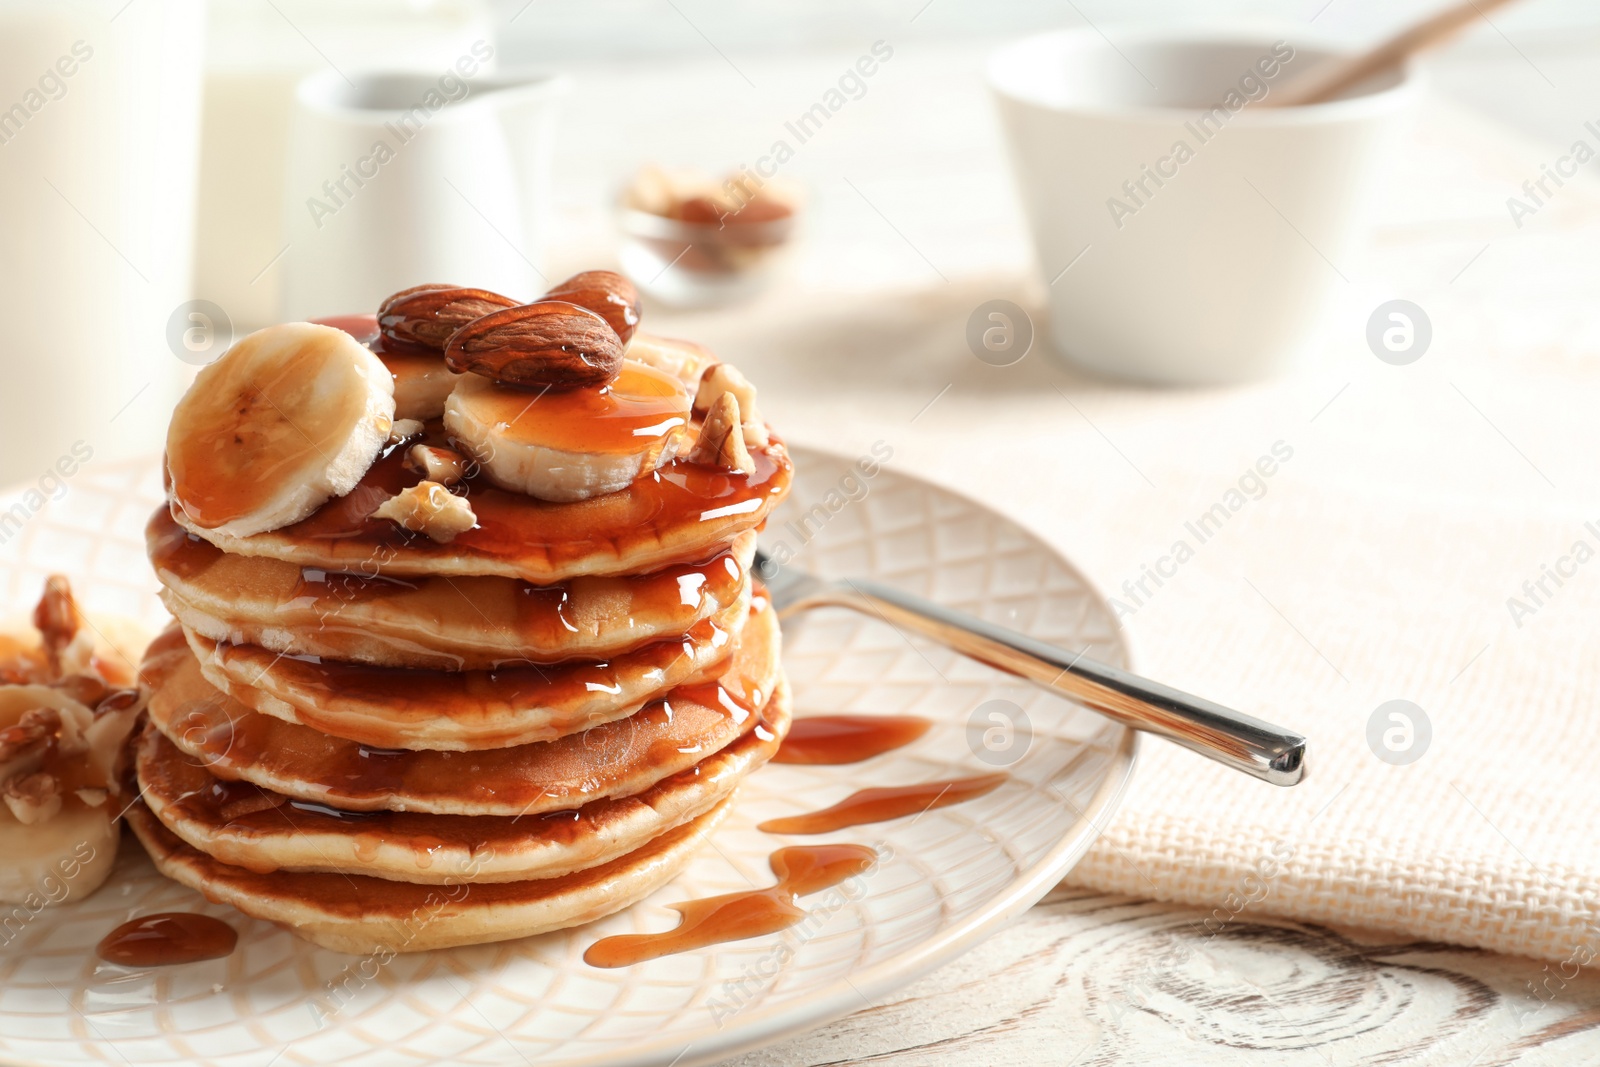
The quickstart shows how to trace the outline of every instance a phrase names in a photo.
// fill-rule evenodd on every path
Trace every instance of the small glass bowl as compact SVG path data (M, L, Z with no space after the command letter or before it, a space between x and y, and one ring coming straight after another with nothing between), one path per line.
M771 281L786 258L796 230L798 210L782 217L758 222L690 223L624 206L619 209L619 224L623 238L618 257L623 270L643 293L666 304L684 308L720 305L752 297Z

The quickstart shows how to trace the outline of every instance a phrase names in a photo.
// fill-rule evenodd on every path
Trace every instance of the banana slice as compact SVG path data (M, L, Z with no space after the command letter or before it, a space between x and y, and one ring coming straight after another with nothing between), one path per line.
M641 332L635 333L624 353L625 358L642 362L674 376L684 383L692 393L696 390L704 372L719 361L709 350L693 342L667 338Z
M638 361L624 360L616 379L604 388L538 391L501 385L479 375L465 375L445 403L444 425L456 443L478 461L485 475L500 487L557 503L575 501L618 491L672 458L693 440L689 430L691 391L673 374Z
M307 323L272 326L247 336L199 374L173 413L167 440L167 460L174 514L190 530L244 537L292 524L309 515L329 499L350 492L374 461L387 440L395 413L394 386L390 372L374 354L341 329Z
M0 685L0 815L0 851L6 858L0 866L0 901L34 910L86 896L103 882L112 869L117 849L119 803L102 784L112 782L115 759L143 704L139 701L97 714L56 686L37 684Z
M425 421L438 418L442 415L448 397L462 376L447 367L439 353L423 351L399 351L386 346L378 349L376 354L393 376L394 418Z
M0 840L6 852L6 862L0 866L0 903L16 905L35 913L44 907L81 899L96 890L111 873L116 857L120 828L115 809L104 803L100 807L64 810L48 821L25 825L5 810L0 808Z

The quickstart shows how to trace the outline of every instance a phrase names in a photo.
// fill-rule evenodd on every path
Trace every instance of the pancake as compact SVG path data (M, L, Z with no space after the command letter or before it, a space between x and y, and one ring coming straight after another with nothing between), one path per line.
M549 741L468 753L377 749L254 712L208 685L188 648L180 646L173 665L151 680L150 720L192 761L220 779L244 781L288 796L351 811L391 810L439 814L516 816L569 809L601 798L634 795L725 747L754 727L760 709L777 684L779 665L776 618L768 608L751 621L736 653L716 682L678 688L627 717Z
M331 500L306 519L286 527L240 538L197 526L174 505L171 516L191 532L231 554L279 559L305 567L388 576L502 576L545 585L584 575L643 574L679 561L705 559L742 532L756 530L789 489L793 469L783 444L774 438L770 444L750 449L756 472L747 475L675 460L619 491L577 502L554 503L497 488L480 475L463 483L478 525L443 544L371 516L378 506L401 490L416 485L422 476L402 466L403 454L417 439L387 448L350 493ZM449 448L441 423L433 422L423 443Z
M165 828L142 803L134 803L125 817L162 874L205 895L212 902L230 904L249 916L289 926L298 935L330 950L354 954L426 951L525 937L595 921L638 902L679 873L732 807L731 798L698 818L609 863L559 878L514 882L430 886L358 876L280 872L258 874L224 864L189 846Z
M505 577L376 578L370 568L353 573L331 573L270 559L225 554L207 542L189 537L164 509L154 514L146 528L147 546L169 611L189 629L211 640L255 645L277 652L399 667L451 670L492 669L503 664L603 657L683 632L736 602L747 588L756 534L742 534L731 544L713 548L703 562L673 564L649 574L630 577L578 577L557 585L538 586Z
M355 813L290 798L251 784L217 779L150 725L138 744L136 765L143 801L167 828L188 844L225 863L251 870L357 874L384 879L438 885L459 878L481 883L556 877L611 861L707 811L732 795L741 780L773 756L789 726L789 692L782 682L760 714L763 721L726 747L636 795L597 800L574 809L519 816L445 815L387 811Z
M208 682L256 711L338 737L381 748L463 751L512 746L553 739L623 717L675 686L710 679L730 654L749 617L750 604L742 600L678 638L659 641L605 660L463 672L415 671L283 656L252 645L219 644L191 632L186 635Z

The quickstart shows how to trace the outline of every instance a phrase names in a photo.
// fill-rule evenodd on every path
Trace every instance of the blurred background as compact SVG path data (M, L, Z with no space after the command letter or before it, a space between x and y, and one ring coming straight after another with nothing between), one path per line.
M1047 29L1088 26L1111 42L1144 26L1268 24L1359 47L1440 6L1420 0L1115 0L903 0L737 3L714 0L121 0L43 3L14 0L3 7L0 104L23 102L25 123L0 124L0 167L14 224L0 238L0 271L24 330L9 349L17 386L1 412L21 433L0 468L14 482L90 437L102 459L155 451L173 397L223 341L282 318L366 310L420 261L454 281L542 290L542 283L628 256L617 204L641 165L698 169L714 180L759 160L778 139L795 142L779 176L798 218L768 278L693 302L721 307L681 312L655 299L651 321L666 333L697 330L751 344L749 300L772 299L771 277L783 277L786 304L972 288L965 308L1002 293L1034 312L1044 292L983 66L1002 42ZM1426 61L1435 98L1485 115L1529 144L1528 175L1600 113L1600 8L1581 0L1526 0L1479 22L1458 44ZM481 128L464 134L466 149L428 141L440 160L399 160L372 191L340 167L389 168L362 149L381 132L349 118L350 107L395 105L466 66L481 86L562 75L522 105L505 97L507 140L493 163L472 157L494 137ZM891 55L803 145L785 131L876 45ZM1379 212L1449 214L1433 189L1395 189ZM394 100L377 100L364 76L375 70L417 72ZM76 45L94 55L44 88L37 110L27 96ZM81 384L69 407L49 400L65 367ZM314 99L296 105L296 86L308 78ZM926 315L906 328L935 329Z

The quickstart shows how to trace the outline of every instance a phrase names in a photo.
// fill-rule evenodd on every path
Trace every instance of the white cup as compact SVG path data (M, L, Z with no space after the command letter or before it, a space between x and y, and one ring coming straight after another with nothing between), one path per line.
M548 287L543 275L555 106L567 85L562 77L501 75L467 78L427 73L354 74L351 81L332 70L306 79L298 88L283 201L287 250L283 253L285 318L300 319L375 310L383 298L399 290L431 281L478 287L529 300Z
M1040 267L1049 286L1052 337L1057 350L1072 363L1111 375L1166 384L1226 383L1262 378L1296 362L1313 346L1335 298L1350 277L1380 166L1419 87L1415 71L1396 72L1346 99L1306 107L1277 109L1261 106L1274 89L1338 51L1270 31L1165 30L1118 32L1115 46L1093 29L1043 34L1000 48L988 64Z

